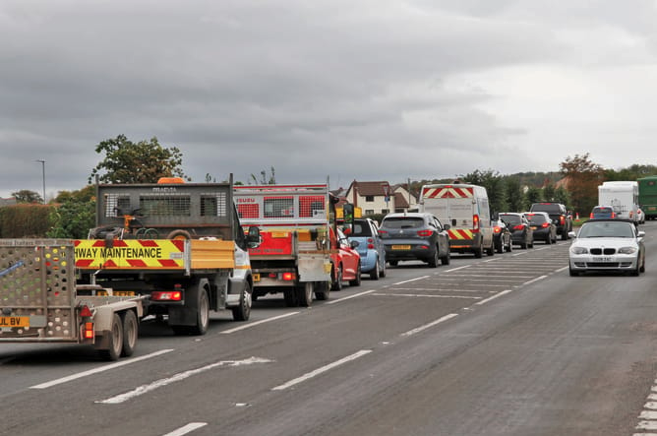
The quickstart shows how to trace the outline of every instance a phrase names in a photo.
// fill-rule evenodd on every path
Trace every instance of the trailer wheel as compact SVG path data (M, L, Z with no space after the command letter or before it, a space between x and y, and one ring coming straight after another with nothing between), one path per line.
M247 282L243 291L240 297L239 304L237 307L232 308L233 319L236 321L246 321L249 319L252 305L252 295L250 286L248 282Z
M330 282L319 282L315 284L315 297L317 300L324 301L329 299L330 293Z
M99 350L99 354L103 359L111 361L118 360L122 353L123 343L123 328L121 318L116 312L113 316L111 327L109 334L109 349Z
M313 282L305 282L295 287L297 297L298 305L304 307L310 307L312 303L312 299L314 290Z
M136 346L138 335L138 322L134 311L128 309L124 314L122 319L123 329L123 340L121 356L128 357L134 353Z

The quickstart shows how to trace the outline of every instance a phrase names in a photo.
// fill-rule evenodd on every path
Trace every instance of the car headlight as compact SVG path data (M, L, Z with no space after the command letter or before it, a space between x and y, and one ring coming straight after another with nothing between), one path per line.
M621 247L618 251L619 254L634 254L637 250L637 248L635 247L630 246L626 247Z
M577 246L573 246L570 248L570 252L573 254L578 255L586 254L588 253L588 249L584 247Z

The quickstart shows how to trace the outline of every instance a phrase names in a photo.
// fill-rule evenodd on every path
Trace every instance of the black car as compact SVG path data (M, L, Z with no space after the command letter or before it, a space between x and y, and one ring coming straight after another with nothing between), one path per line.
M450 264L450 257L449 238L447 232L449 225L444 225L433 215L429 213L392 213L385 216L382 221L379 232L384 244L386 260L391 266L396 266L399 261L420 260L428 263L429 267L437 267L439 260L444 265Z
M557 239L557 233L556 226L552 221L549 215L545 212L529 212L525 214L532 228L534 240L541 240L548 244L556 243Z
M493 238L495 250L499 253L507 252L511 252L513 248L513 244L511 232L507 225L501 220L497 219L492 221L493 233Z
M518 245L523 249L533 248L534 240L533 231L529 222L525 215L522 213L514 212L498 213L499 219L504 222L511 232L511 237L513 244Z
M568 234L572 231L572 216L563 204L559 203L533 203L530 209L530 212L546 212L549 216L556 227L557 234L560 235L562 240L570 239Z

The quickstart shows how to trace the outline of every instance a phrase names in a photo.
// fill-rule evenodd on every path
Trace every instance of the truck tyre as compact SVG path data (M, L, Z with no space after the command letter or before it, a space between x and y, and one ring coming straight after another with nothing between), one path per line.
M173 325L171 326L175 334L180 335L203 335L206 333L209 326L209 297L204 287L197 283L189 290L188 296L192 301L196 300L196 317L194 325Z
M109 349L99 350L99 354L104 360L113 361L117 360L121 356L123 344L123 328L120 316L114 312L109 334Z
M362 273L361 269L361 265L360 260L357 265L355 277L354 279L349 281L350 286L360 286L362 281L362 276L361 278Z
M250 318L250 314L252 305L252 295L250 285L248 282L245 284L245 288L240 296L239 305L235 307L231 308L234 321L246 321Z
M373 270L370 273L370 279L373 280L378 280L380 276L379 264L379 260L377 259L375 262L375 266Z
M304 307L310 307L312 303L313 294L314 290L313 282L306 282L302 283L295 288L297 296L298 305Z
M123 336L121 356L124 357L130 357L134 352L138 337L138 331L139 327L137 317L133 310L127 310L123 315L122 321L123 329Z
M315 285L315 297L317 300L324 301L329 299L330 293L330 282L317 282Z
M288 288L284 290L284 299L287 307L297 307L298 305L298 301L297 294L295 288Z

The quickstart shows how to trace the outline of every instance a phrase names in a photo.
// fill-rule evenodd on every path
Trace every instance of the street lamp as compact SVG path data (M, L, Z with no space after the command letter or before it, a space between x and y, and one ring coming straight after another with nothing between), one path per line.
M43 192L43 203L45 206L46 202L46 194L45 175L45 160L42 159L38 159L37 162L41 162L42 166L42 172Z

